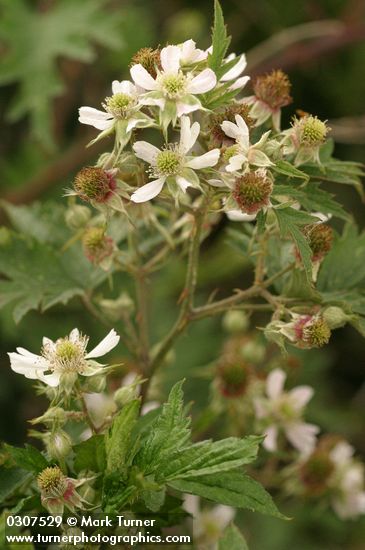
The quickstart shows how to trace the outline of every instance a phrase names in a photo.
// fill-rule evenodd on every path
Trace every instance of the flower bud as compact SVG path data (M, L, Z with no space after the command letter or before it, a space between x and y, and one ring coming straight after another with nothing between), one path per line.
M51 458L61 460L69 454L72 448L72 442L69 436L66 432L62 430L58 430L57 432L51 434L46 440L46 444L47 450Z
M123 292L119 297L114 300L108 299L103 299L99 301L99 304L104 313L108 316L109 319L113 321L117 321L125 314L129 314L133 313L135 307L134 302L127 292Z
M90 376L84 379L83 382L82 388L84 392L91 393L100 393L104 391L106 387L106 379L105 375L101 374L101 375Z
M157 69L161 69L160 52L158 48L154 49L146 47L136 52L136 53L132 58L130 66L138 64L142 65L153 78L156 78L157 74Z
M105 231L103 227L91 227L86 230L82 239L85 256L89 259L89 261L99 266L104 260L112 255L114 248L114 242L112 238L105 235Z
M99 167L94 166L92 167L85 167L79 171L75 177L74 184L75 190L82 199L88 202L94 201L97 202L104 202L109 199L116 187L116 183L111 173Z
M68 227L73 230L77 230L82 228L86 226L89 221L91 217L91 213L89 209L85 206L75 204L68 208L65 214L65 220Z
M247 361L251 363L258 364L263 362L265 358L266 353L266 349L264 345L254 340L250 340L243 345L241 349L241 354L243 358Z
M115 392L113 397L114 401L118 407L119 408L121 408L131 401L136 398L137 394L136 387L136 385L132 384L133 385L125 386L120 388Z
M249 319L246 313L242 311L236 310L231 310L226 312L223 318L222 323L223 327L228 333L243 332L247 331L250 324Z
M315 224L306 228L304 232L307 238L310 247L312 252L312 261L318 261L322 259L330 250L332 245L333 237L333 231L331 227L323 223Z
M217 373L220 389L223 395L227 397L236 397L243 394L247 387L249 374L248 369L248 365L243 361L238 358L232 358L223 356L218 367Z
M272 72L258 77L254 80L253 85L254 93L257 99L261 101L270 107L270 109L275 110L288 105L292 102L292 98L290 95L291 84L287 75L282 70L273 70Z
M33 424L42 423L48 424L47 423L53 424L51 425L57 424L62 425L66 423L67 417L66 413L64 409L60 407L51 407L41 416L29 421Z
M324 310L323 314L323 318L331 330L343 327L346 323L346 322L350 320L350 316L345 313L340 307L334 306L330 306Z
M269 205L271 193L273 187L272 182L265 170L249 171L235 180L235 186L233 192L233 197L242 211L248 214L255 214L263 207Z

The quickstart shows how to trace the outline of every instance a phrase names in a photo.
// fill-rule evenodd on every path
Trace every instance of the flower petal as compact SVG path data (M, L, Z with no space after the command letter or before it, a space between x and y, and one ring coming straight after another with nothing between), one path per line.
M179 69L180 65L181 50L178 46L170 45L161 50L161 65L164 71L171 73L177 73Z
M227 89L231 91L244 88L250 79L250 77L248 76L238 78L231 86Z
M233 172L237 171L241 169L243 164L247 162L247 156L242 153L230 157L232 158L229 159L229 163L226 167L226 171L229 172Z
M216 148L202 155L193 158L186 163L186 166L193 169L200 169L215 166L219 159L220 154L220 150Z
M242 54L235 65L230 69L222 76L220 80L223 82L229 81L235 79L240 76L241 73L243 72L247 65L247 63L245 54Z
M197 121L190 125L190 119L186 116L182 116L181 119L180 145L181 152L185 154L192 148L196 141L199 135L200 129L200 125Z
M290 424L285 427L285 433L287 438L290 442L302 455L307 456L314 450L316 443L316 435L319 433L320 429L317 425L309 424L302 422L296 422L291 424Z
M191 186L191 183L185 178L181 176L177 176L176 179L176 181L180 188L183 192L186 192L186 189Z
M122 93L133 96L138 94L137 93L137 89L130 81L126 80L120 81L115 80L112 84L112 90L113 94Z
M155 90L157 87L156 81L153 78L144 67L140 64L136 64L131 67L130 72L133 80L137 85L146 90Z
M154 180L141 187L134 192L131 197L131 200L136 203L141 203L150 200L156 196L160 193L167 178L163 177L156 180Z
M133 149L137 157L138 157L150 164L154 165L156 160L157 155L161 152L159 149L153 145L145 141L138 141L133 145Z
M237 125L232 122L228 121L224 121L221 125L221 127L225 134L229 137L237 141L239 140L241 134L240 130Z
M247 222L252 221L256 218L257 214L246 214L239 210L231 210L226 212L227 217L232 221L238 221L236 222L242 221Z
M314 393L313 387L302 385L304 386L298 386L293 389L289 392L290 399L295 410L299 411L305 407L312 397Z
M277 449L277 440L278 430L277 426L271 425L273 426L268 427L265 432L265 436L266 436L263 442L263 447L267 450L271 452L275 452Z
M200 101L198 100L194 102L184 102L184 100L183 100L176 102L176 108L177 116L180 117L184 115L186 115L199 109L202 107ZM189 96L192 97L194 96Z
M99 357L104 355L107 353L117 345L120 339L120 337L113 328L104 339L90 352L85 356L86 359Z
M216 84L217 81L215 73L210 69L206 69L202 71L202 72L192 79L192 81L188 84L187 89L188 93L195 94L200 94L205 93L212 89Z
M105 130L110 128L114 125L114 120L113 116L108 113L96 109L91 107L84 106L84 107L79 108L79 117L78 119L80 123L92 126L99 130Z
M277 368L272 371L269 374L266 381L266 392L269 398L274 400L278 398L281 394L283 390L284 385L286 378L286 373L281 369Z
M191 39L187 40L180 46L181 50L181 63L188 64L197 63L204 60L208 57L208 52L196 48L196 43Z

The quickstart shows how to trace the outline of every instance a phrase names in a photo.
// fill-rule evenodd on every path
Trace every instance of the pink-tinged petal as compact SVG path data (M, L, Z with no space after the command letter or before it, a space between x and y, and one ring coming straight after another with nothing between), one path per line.
M298 386L289 392L290 399L295 410L299 411L305 407L312 397L314 393L313 387L302 385L304 386Z
M172 73L177 73L179 69L180 65L181 50L178 46L170 45L161 50L161 64L162 68L165 72Z
M278 430L277 426L273 425L266 429L266 430L264 435L266 436L263 442L263 447L270 452L275 452L277 449L277 440Z
M185 116L181 117L180 147L181 153L185 154L192 148L196 141L199 135L200 129L200 125L197 121L191 125L189 117Z
M104 339L91 351L85 356L86 359L91 358L96 358L104 355L117 346L118 342L119 344L120 337L113 328Z
M155 90L157 86L156 82L153 78L144 67L140 64L135 64L137 65L132 66L130 70L131 75L133 80L137 85L146 90Z
M152 181L136 190L131 196L131 200L136 203L142 203L152 199L158 195L161 191L166 180L166 178L164 177Z
M99 130L104 130L108 129L112 127L114 123L114 119L112 115L103 111L98 110L91 107L81 107L79 110L79 117L78 119L80 123L92 126Z
M244 88L250 79L250 77L248 76L238 78L231 86L229 86L228 90L233 91L233 90L242 89Z
M157 147L145 141L138 141L133 145L133 149L137 157L153 165L155 164L156 158L160 151Z
M211 90L215 86L217 81L215 73L210 69L206 69L202 71L202 72L192 79L187 88L188 93L195 94L200 94L205 93Z
M186 192L186 189L192 185L187 179L181 176L177 176L176 179L176 181L180 188L183 192Z
M229 81L239 77L246 67L247 63L245 54L242 54L235 65L230 69L222 76L220 80L223 82Z
M318 426L312 424L308 424L303 422L296 422L285 426L285 432L286 436L289 441L302 455L307 456L313 451L316 445L316 437L320 430Z
M266 381L266 392L269 398L274 400L278 398L282 394L286 377L286 375L284 371L278 368L277 368L272 371L269 374Z
M220 153L220 149L214 149L202 155L195 157L187 162L186 166L193 169L201 169L214 166L216 165L219 159Z

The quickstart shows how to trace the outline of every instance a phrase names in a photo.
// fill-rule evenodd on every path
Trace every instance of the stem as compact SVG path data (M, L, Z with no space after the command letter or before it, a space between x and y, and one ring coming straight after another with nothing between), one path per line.
M79 399L81 403L83 412L85 416L86 421L90 428L93 434L97 434L99 430L98 429L95 425L90 416L89 413L84 397L84 396L79 388L78 395Z

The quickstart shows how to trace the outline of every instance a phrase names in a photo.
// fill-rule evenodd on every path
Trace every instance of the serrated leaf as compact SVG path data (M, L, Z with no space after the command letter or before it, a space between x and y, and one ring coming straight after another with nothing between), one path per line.
M214 24L212 30L212 53L208 57L208 66L216 73L218 80L225 72L222 66L223 60L227 51L231 38L227 35L227 31L221 6L218 0L215 0L214 5Z
M306 181L310 178L306 173L300 170L294 166L290 163L284 160L278 160L271 168L277 173L288 176L290 178L298 178Z
M94 43L114 49L123 46L118 28L119 20L118 14L104 9L106 0L85 0L81 2L66 0L52 4L47 10L37 10L35 6L25 0L1 0L2 17L0 25L0 40L5 45L3 59L0 68L0 84L19 83L18 91L11 104L8 114L9 120L16 121L29 113L34 134L48 149L52 141L50 125L52 120L52 100L63 92L64 86L60 76L59 58L69 58L88 63L94 59L95 55Z
M289 234L292 238L296 245L302 261L309 282L312 278L312 268L311 259L312 253L309 245L301 230L300 230L298 226L312 223L316 221L317 219L310 215L296 210L292 208L287 208L283 209L273 209L277 217L281 235L285 236Z
M241 439L232 437L215 442L209 441L205 441L197 443L186 448L181 449L167 458L165 462L161 462L156 477L156 481L169 481L175 479L188 479L226 471L235 469L245 464L251 463L256 459L258 450L262 437L258 436L251 436Z
M323 260L319 274L317 283L317 287L320 291L327 292L331 292L349 290L362 285L365 280L365 233L359 234L355 226L349 225L345 227L342 237L336 239L330 251Z
M136 451L135 442L132 437L133 429L139 413L140 405L140 399L135 399L125 405L119 413L115 416L111 427L108 433L105 437L106 465L107 472L119 472L124 476L127 470L130 465Z
M164 404L161 412L157 418L151 423L149 436L145 439L143 447L136 457L136 462L141 469L147 474L154 471L160 463L174 452L186 445L190 438L190 419L186 417L184 406L182 386L183 380L174 385L169 395L168 401Z
M200 496L207 499L226 505L262 513L285 519L285 517L280 513L269 494L259 483L244 473L238 472L228 472L200 477L188 480L175 480L167 484L176 490Z
M75 446L74 449L75 456L74 461L74 468L77 473L83 470L88 470L96 472L104 471L106 463L105 443L103 435L95 435Z
M166 489L167 488L163 487L159 490L144 490L142 493L142 498L147 508L153 512L157 512L163 505L165 500L166 494Z
M249 548L242 533L240 531L234 524L230 524L225 530L221 538L218 543L218 550L249 550Z
M4 449L11 457L17 466L25 470L30 471L37 473L39 472L48 466L48 462L41 452L37 449L31 445L26 444L24 448L13 447L12 445L4 444Z
M84 256L79 245L75 245L64 253L57 252L48 245L27 239L13 233L6 242L0 242L0 272L7 280L0 281L0 308L9 303L14 303L13 317L18 323L26 313L39 308L43 311L58 303L66 304L72 297L84 295L85 291L90 290L106 279L107 275L103 270L94 267Z

